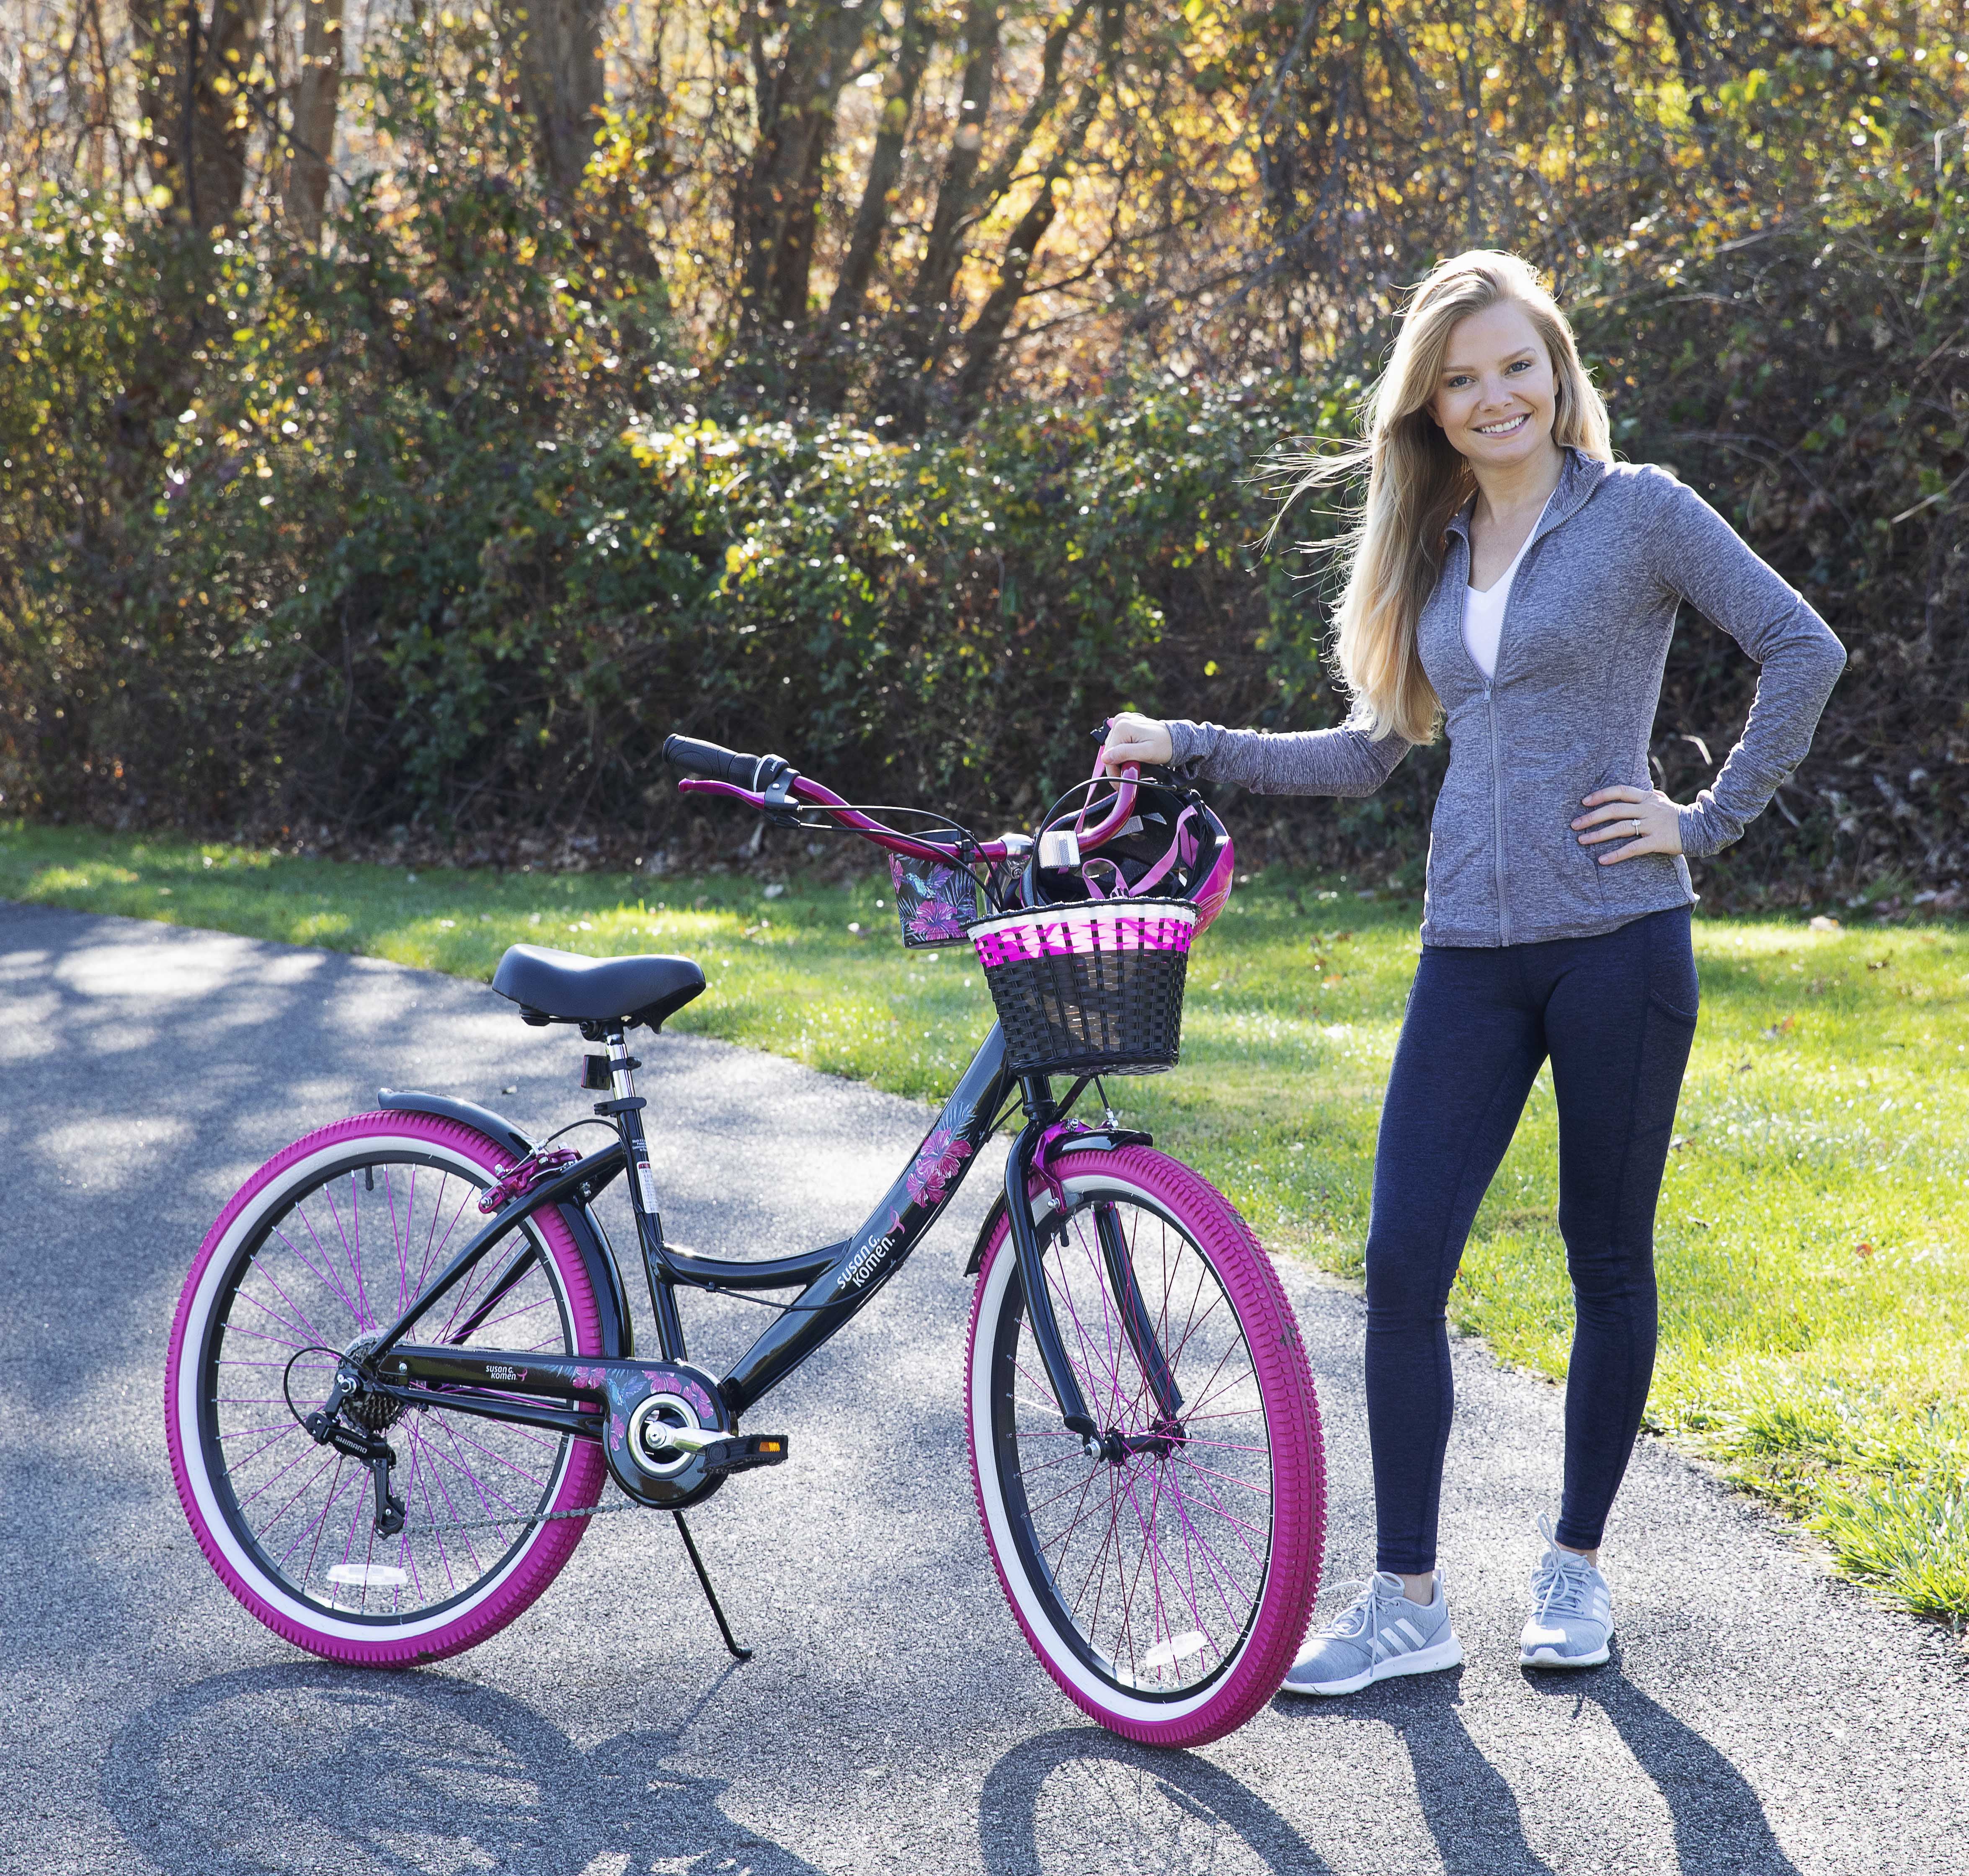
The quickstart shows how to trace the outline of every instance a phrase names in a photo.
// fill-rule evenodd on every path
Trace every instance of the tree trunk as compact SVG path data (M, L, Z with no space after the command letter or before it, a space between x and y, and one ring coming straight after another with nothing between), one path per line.
M198 0L135 0L130 13L140 103L148 123L146 153L154 180L171 191L174 212L198 232L222 230L232 222L243 199L247 179L246 155L252 116L244 87L257 41L257 8L248 0L214 0L209 23L203 16Z
M968 334L965 358L954 390L959 412L967 416L981 401L996 365L1013 315L1025 293L1032 264L1057 212L1056 192L1066 182L1100 110L1105 79L1111 79L1119 56L1126 0L1106 0L1101 18L1101 67L1085 81L1040 180L1037 193L1007 241L998 280ZM1047 78L1057 86L1057 56L1047 67ZM1002 159L997 173L1011 173Z
M303 239L311 245L318 243L330 175L343 64L342 21L343 0L303 0L306 9L300 78L294 101L291 154L287 180L285 205L289 219Z
M860 319L896 196L917 91L936 37L935 21L926 15L921 0L905 0L897 61L884 88L881 118L854 228L827 316L829 342L835 344Z
M841 6L836 0L797 0L775 16L762 8L754 18L751 41L758 140L741 188L738 209L744 313L753 322L770 319L798 325L806 316L819 197L831 148L839 96L865 30L864 9ZM784 34L777 48L768 49L767 38L776 23Z
M551 195L563 203L573 199L589 161L605 93L602 36L605 0L527 0L514 15L521 27L519 66L522 99L534 122L537 160Z
M996 71L1002 15L997 0L972 0L964 27L968 57L964 76L958 129L954 134L939 190L932 225L911 299L916 322L909 355L919 361L929 356L933 342L930 335L946 311L962 255L964 235L969 225L975 180L981 160L983 137Z
M960 411L968 416L982 398L1017 303L1023 295L1032 262L1056 213L1055 187L1061 164L1056 159L1043 177L1038 193L1009 238L999 280L969 331L965 360L955 384L955 398Z

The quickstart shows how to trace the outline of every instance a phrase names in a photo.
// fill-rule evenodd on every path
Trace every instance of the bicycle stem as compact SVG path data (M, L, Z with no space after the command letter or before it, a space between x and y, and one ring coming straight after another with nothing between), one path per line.
M1014 1140L1007 1158L1004 1188L1007 1220L1031 1330L1066 1427L1080 1436L1083 1452L1091 1459L1105 1456L1098 1428L1088 1412L1085 1401L1063 1346L1045 1274L1041 1249L1032 1217L1028 1185L1035 1153L1056 1113L1046 1081L1040 1077L1021 1079L1029 1118Z

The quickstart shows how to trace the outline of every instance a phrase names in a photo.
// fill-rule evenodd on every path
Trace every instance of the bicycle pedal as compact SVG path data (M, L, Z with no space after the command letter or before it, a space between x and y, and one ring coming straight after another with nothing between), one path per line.
M728 1436L706 1445L701 1450L707 1476L721 1476L748 1469L783 1463L788 1456L789 1440L784 1434L756 1434Z

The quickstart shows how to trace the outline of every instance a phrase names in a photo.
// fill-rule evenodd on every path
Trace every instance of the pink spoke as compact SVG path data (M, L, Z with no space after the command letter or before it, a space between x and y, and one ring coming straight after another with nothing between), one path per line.
M303 1203L297 1203L293 1215L299 1217L323 1263L320 1268L309 1259L277 1226L272 1227L271 1233L298 1262L359 1322L361 1313L356 1302L349 1293L333 1267L333 1259L326 1246L323 1245Z
M235 1301L254 1307L271 1321L298 1335L319 1339L319 1333L303 1313L296 1309L296 1314L303 1316L300 1322L294 1321L242 1288L235 1292ZM264 1269L258 1272L285 1301L288 1301ZM290 1301L289 1308L295 1307Z
M411 1213L408 1207L401 1225L396 1213L393 1184L389 1167L386 1165L384 1172L386 1204L391 1222L392 1238L397 1253L399 1268L399 1298L397 1307L400 1314L407 1302L407 1254L406 1236ZM409 1207L414 1207L415 1166L410 1168L411 1188Z
M418 1488L423 1495L427 1520L436 1547L440 1563L444 1573L447 1589L455 1595L456 1586L444 1544L442 1528L431 1503L428 1478L420 1471L417 1479ZM412 1450L421 1458L427 1446L420 1433L413 1431Z
M530 1484L541 1486L541 1475L528 1471L523 1466L478 1440L460 1434L455 1425L448 1428L453 1440L469 1446L504 1466ZM541 1443L553 1443L544 1440Z
M342 1562L346 1565L352 1559L356 1534L365 1511L369 1508L370 1501L358 1485L355 1507L345 1545Z
M280 1466L249 1494L245 1499L236 1500L237 1508L242 1511L264 1492L267 1490L295 1466L304 1462L310 1455L307 1451L303 1451ZM262 1525L254 1534L257 1538L260 1531L270 1528L274 1520L270 1519L268 1523ZM328 1462L324 1460L324 1468ZM284 1505L282 1511L287 1508Z
M410 1445L404 1481L403 1495L406 1508L406 1527L398 1537L397 1560L399 1567L405 1570L410 1580L410 1586L416 1604L420 1606L425 1601L408 1522L408 1512L422 1484L420 1473L421 1452L419 1444L414 1441ZM401 1586L397 1587L395 1606L400 1613L404 1607Z
M1158 1469L1148 1515L1144 1518L1132 1477L1127 1484L1127 1497L1142 1531L1147 1547L1143 1559L1150 1573L1152 1601L1155 1612L1156 1636L1167 1638L1172 1631L1163 1605L1160 1564L1169 1562L1154 1530L1155 1515L1161 1499L1162 1477ZM1193 1623L1199 1631L1205 1627L1195 1603L1192 1570L1188 1599ZM1169 1565L1172 1575L1176 1575L1173 1564Z
M1212 1547L1194 1528L1179 1499L1176 1514L1185 1532L1186 1543L1192 1539L1205 1557L1207 1566L1215 1566L1205 1572L1224 1605L1226 1615L1241 1632L1244 1621L1231 1606L1223 1590L1218 1576L1227 1577L1243 1595L1243 1586ZM1250 1598L1245 1598L1248 1611Z
M339 1494L343 1456L332 1452L310 1478L268 1520L254 1532L256 1539L264 1532L271 1532L286 1512L333 1465L336 1489L313 1520L305 1526L277 1562L277 1567L284 1566L287 1558L326 1515Z
M462 1454L462 1443L456 1427L446 1421L443 1429L454 1450L453 1463L463 1473L475 1493L479 1497L488 1516L498 1519L491 1500L495 1499L508 1510L517 1515L519 1508L496 1489L482 1479Z
M440 1463L443 1456L433 1440L430 1442L432 1460L429 1474L435 1482L455 1524L465 1523L444 1482ZM475 1575L482 1573L484 1566L480 1563L469 1531L453 1531L453 1537L462 1537ZM445 1560L448 1583L453 1581L449 1558ZM465 1476L469 1479L472 1476L467 1468Z
M277 1430L283 1434L303 1430L292 1419L280 1421L221 1432L216 1436L222 1443L262 1433ZM258 1453L249 1455L241 1463L249 1463Z
M226 1337L238 1336L244 1338L272 1343L276 1346L287 1348L296 1353L305 1352L309 1344L287 1341L264 1332L246 1329L229 1322L224 1325L224 1333ZM268 1365L285 1366L284 1362Z
M354 1285L359 1328L367 1330L373 1326L373 1320L366 1300L358 1252L351 1246L348 1229L343 1223L331 1184L326 1184L320 1189L340 1238L344 1256L349 1263ZM352 1171L350 1178L352 1213L355 1210L354 1185L355 1174Z
M1268 1486L1254 1484L1248 1481L1198 1466L1193 1462L1186 1458L1178 1461L1189 1469L1247 1490L1256 1495L1270 1497Z
M1241 1520L1226 1510L1207 1482L1199 1486L1199 1494L1208 1502L1215 1516L1241 1533L1263 1541L1268 1535L1267 1531ZM1263 1557L1247 1542L1245 1547L1254 1565L1263 1567ZM1179 1502L1182 1498L1182 1486L1173 1479L1170 1482L1170 1492Z
M514 1309L489 1317L475 1333L482 1333L501 1323L536 1312L547 1304L547 1299L536 1299L518 1305ZM559 1353L553 1344L560 1339L557 1336L553 1339L532 1345L529 1352L538 1353Z

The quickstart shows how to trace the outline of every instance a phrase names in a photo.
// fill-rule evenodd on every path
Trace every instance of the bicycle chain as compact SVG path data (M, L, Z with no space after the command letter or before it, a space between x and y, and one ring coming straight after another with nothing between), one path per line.
M483 1520L446 1526L432 1525L408 1527L397 1535L408 1536L434 1534L440 1537L483 1530L514 1531L549 1521L651 1509L632 1500L618 1504L586 1507L534 1515L524 1518Z

